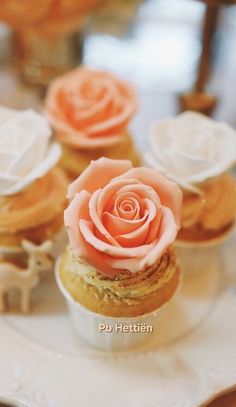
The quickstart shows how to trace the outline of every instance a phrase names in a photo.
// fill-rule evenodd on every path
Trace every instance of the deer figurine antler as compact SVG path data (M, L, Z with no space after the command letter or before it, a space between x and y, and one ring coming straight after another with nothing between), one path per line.
M50 271L53 263L50 257L53 247L53 243L49 240L38 246L26 240L22 240L22 247L28 256L27 267L24 269L15 265L9 261L0 262L0 312L5 311L6 305L6 298L9 292L13 288L18 288L21 292L21 312L26 313L29 311L30 295L31 290L38 285L40 278L40 273Z

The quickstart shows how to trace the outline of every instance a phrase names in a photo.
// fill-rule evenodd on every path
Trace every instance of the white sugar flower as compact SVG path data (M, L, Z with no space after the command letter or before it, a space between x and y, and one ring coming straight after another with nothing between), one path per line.
M201 114L193 112L185 112L174 118L163 120L153 125L149 139L149 148L145 156L145 163L149 166L156 168L168 177L176 182L183 188L195 192L200 192L199 188L199 184L210 178L220 175L236 163L236 131L225 123L218 122Z
M59 160L61 153L60 146L56 143L51 143L50 140L52 134L45 118L41 115L31 110L18 111L0 106L0 195L11 195L19 192L25 188L38 178L44 176Z

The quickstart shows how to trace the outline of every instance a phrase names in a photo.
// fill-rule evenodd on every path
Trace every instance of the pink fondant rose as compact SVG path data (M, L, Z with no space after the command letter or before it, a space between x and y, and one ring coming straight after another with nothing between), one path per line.
M135 93L131 86L105 71L94 71L84 67L76 69L69 73L55 79L51 84L49 88L45 103L46 114L52 126L56 131L56 136L62 143L75 148L93 149L97 147L105 147L119 142L124 133L131 118L137 107L137 103Z
M169 181L155 170L146 168L132 168L132 164L128 161L102 158L96 161L92 161L89 167L69 186L68 195L70 203L65 212L65 224L67 228L71 248L75 256L98 269L105 275L112 276L122 271L137 272L155 263L174 240L179 228L182 199L182 193L176 184Z

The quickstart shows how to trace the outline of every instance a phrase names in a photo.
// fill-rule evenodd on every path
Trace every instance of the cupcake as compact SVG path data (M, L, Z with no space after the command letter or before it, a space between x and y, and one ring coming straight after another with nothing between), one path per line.
M0 106L0 251L8 253L20 250L24 239L36 244L42 244L45 240L52 239L63 229L63 213L65 205L65 200L67 181L61 169L56 166L61 154L61 149L58 143L50 143L51 131L44 117L30 110L18 111Z
M72 0L45 0L35 3L30 0L22 0L19 4L19 0L1 0L0 16L0 20L5 22L13 27L14 29L22 32L26 29L30 29L35 32L41 33L44 37L58 37L58 35L62 35L69 34L76 31L80 25L84 24L85 18L99 6L103 3L103 0L88 0L84 1Z
M181 212L182 194L177 185L167 180L155 170L144 168L133 168L130 161L101 158L91 163L88 168L68 188L69 205L65 211L64 219L69 238L69 246L57 264L57 281L67 300L72 318L80 335L96 346L122 348L135 338L132 334L125 336L125 340L114 331L104 339L98 331L101 324L115 327L117 321L141 324L145 324L146 318L157 314L161 307L170 301L177 289L180 279L180 267L172 244L178 232Z
M75 179L89 164L91 160L95 160L103 156L115 159L128 159L132 161L133 165L138 165L139 158L127 128L132 116L137 108L137 104L135 92L130 85L118 79L110 73L103 71L96 71L83 67L71 72L54 80L49 87L45 102L45 112L54 130L57 140L61 143L63 152L61 161L61 165L65 170L71 179Z
M201 114L189 111L181 114L175 118L167 119L153 125L149 139L149 148L144 158L147 165L158 170L170 179L178 184L183 192L183 202L181 222L181 229L178 234L178 239L183 242L203 244L209 244L220 241L227 235L234 225L236 210L236 183L229 170L236 162L236 131L224 123L218 122Z

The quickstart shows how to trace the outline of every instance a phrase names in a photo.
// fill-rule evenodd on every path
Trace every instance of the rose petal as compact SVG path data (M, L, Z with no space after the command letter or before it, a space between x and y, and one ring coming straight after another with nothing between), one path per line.
M63 84L61 81L61 93L57 92L58 105L61 109L61 111L65 118L75 130L83 128L85 133L89 134L87 127L106 119L107 115L113 112L111 108L115 100L111 92L107 90L104 83L98 86L97 78L91 78L90 76L89 80L80 78L80 82L77 78L76 87L75 89L74 80L70 87L68 86L63 88ZM93 91L93 96L89 95L88 86L91 88L91 94ZM99 98L94 97L95 93L99 95ZM67 109L68 113L66 114Z
M181 188L192 191L192 192L196 193L201 194L200 189L195 186L191 185L187 180L182 178L180 179L174 174L166 167L159 162L152 154L152 152L147 151L144 155L144 162L147 166L155 169L169 179L173 181L178 184Z
M141 167L137 168L133 168L122 175L117 177L114 181L126 179L136 179L145 185L152 187L157 194L160 199L162 205L170 208L174 215L178 228L180 225L181 212L182 202L182 193L179 187L174 183L168 180L162 175L156 171L157 170Z
M130 192L122 194L119 194L115 199L114 205L111 211L111 213L115 216L120 216L118 205L119 201L121 196L126 196L130 198L128 199L132 199L136 201L137 202L135 205L134 212L135 212L133 217L131 218L134 219L139 219L140 215L141 201L137 194L134 193L130 191ZM136 206L137 204L137 208Z
M128 124L132 115L136 109L132 106L123 106L123 111L108 120L103 120L105 121L98 123L100 124L95 124L87 128L87 134L92 138L98 137L106 135L115 134L113 135L119 134L124 131Z
M21 181L21 177L16 176L4 173L5 172L0 172L0 195L8 195L8 191L12 191L10 190Z
M120 218L108 212L104 212L103 215L102 220L104 225L111 235L116 236L120 234L125 234L133 231L137 229L144 223L148 216L148 211L145 211L145 212L142 218L133 220L125 219Z
M152 245L150 244L137 247L133 248L117 247L111 245L97 238L94 233L94 226L92 222L81 219L80 218L79 223L80 230L83 236L87 243L89 243L92 247L101 252L110 256L118 258L123 257L128 258L145 256L149 252Z
M25 176L32 168L32 162L35 167L42 161L46 154L48 147L49 139L52 133L44 117L36 113L29 109L24 111L17 111L13 109L11 113L11 116L0 124L0 149L1 153L14 154L7 164L7 172L18 176ZM5 111L3 111L3 116L6 117ZM0 109L0 116L2 111ZM8 116L10 114L8 110Z
M9 152L0 151L0 172L8 174L9 172L9 168L10 164L16 157L16 153L12 152L8 153ZM1 145L0 148L1 150Z
M124 247L137 247L146 244L146 238L150 228L150 225L153 220L157 215L157 210L156 206L153 202L148 199L146 199L147 210L148 214L146 221L137 229L131 232L125 234L119 235L115 237L116 241L122 245Z
M141 207L141 201L137 194L135 194L131 192L130 193L126 192L127 193L119 194L117 197L115 201L114 207L111 213L124 219L130 220L137 219L140 217Z
M119 272L114 268L105 265L105 256L94 248L86 242L81 233L79 228L79 219L82 217L89 220L89 213L88 208L89 202L91 195L85 191L81 191L80 193L76 194L68 207L64 213L64 219L68 234L71 249L74 256L80 258L84 261L92 265L97 269L107 276L112 277ZM77 218L78 222L74 222Z
M99 196L97 207L98 213L100 217L104 211L112 212L116 211L115 204L117 197L124 193L134 194L139 198L137 199L149 198L155 203L157 207L161 206L160 200L155 190L149 186L142 184L136 179L122 179L122 177L118 177L111 180L102 190Z
M176 237L179 228L176 223L173 213L168 207L162 207L162 218L159 230L158 240L156 245L153 248L143 260L141 264L141 269L148 267L154 264L158 258L160 258L164 252L174 241Z
M89 202L89 211L90 217L92 221L96 227L99 232L99 236L103 236L103 240L105 238L109 243L114 245L115 246L120 246L119 244L112 236L105 227L101 221L97 213L97 201L101 191L101 190L102 189L98 190L93 193Z
M98 123L89 127L87 132L94 136L93 137L106 134L112 134L120 133L127 125L131 117L137 108L137 100L136 95L132 87L128 83L120 81L111 74L109 74L109 80L111 85L113 89L113 97L119 107L119 109L114 116L109 118L103 122Z
M105 147L107 148L112 147L119 143L121 140L121 135L119 135L114 134L108 136L110 137L102 137L94 138L91 140L86 134L82 133L80 135L72 130L68 129L66 133L66 131L62 132L57 132L57 138L61 143L69 146L70 147L77 149L95 150L97 148L102 149ZM70 139L68 139L68 131L70 135Z
M100 193L98 197L97 206L97 212L100 219L102 219L104 225L111 235L115 238L114 236L128 233L138 229L146 220L148 215L148 210L146 207L146 197L155 204L157 210L161 207L159 198L156 193L151 187L141 184L136 180L130 179L128 180L116 179L116 181L112 181L106 185ZM141 209L141 212L143 212L141 219L134 220L128 221L127 219L123 219L119 217L119 213L117 211L117 216L113 216L113 205L115 205L116 199L124 194L124 193L133 194L133 196L138 196L138 199L143 199L143 205L140 200Z
M163 216L159 230L159 235L157 239L150 245L150 249L147 254L143 256L138 258L124 259L120 258L119 260L111 257L108 259L106 261L107 266L117 269L123 270L126 269L134 273L143 270L147 267L153 266L155 263L162 255L169 246L174 242L178 229L173 214L169 208L162 208L162 216Z
M97 208L99 216L101 216L104 211L113 211L113 207L115 210L115 203L116 199L123 191L123 186L127 186L128 183L128 189L131 194L134 187L135 183L138 183L138 181L129 179L131 180L120 180L116 182L110 182L106 185L105 185L100 194L98 200L97 204Z
M48 110L47 109L44 113L46 117L52 126L57 132L56 135L58 140L62 143L71 147L75 148L79 148L83 149L84 148L93 150L97 147L98 148L102 148L112 146L120 141L120 135L114 134L110 134L109 137L103 137L101 136L97 138L93 138L92 141L88 136L87 132L73 129L74 127L64 121L64 119L59 116L58 113L53 113Z
M87 135L89 135L88 128L97 123L104 122L111 116L117 114L117 102L119 98L116 94L117 92L115 80L110 80L109 76L100 75L102 80L98 81L98 74L92 74L88 70L87 77L77 83L80 93L79 95L77 89L73 91L75 101L74 105L75 111L74 120L75 128L79 128L83 127ZM81 101L85 102L82 110L80 106ZM73 88L74 90L74 83Z
M105 186L112 178L123 173L132 167L131 161L125 160L114 160L103 157L95 161L91 161L90 165L85 170L76 180L69 185L67 197L70 201L72 199L76 192L79 192L84 189L89 192L93 192L98 189Z
M129 194L133 193L134 194L140 199L148 198L154 202L155 202L156 206L159 207L161 206L161 202L159 197L154 189L148 185L145 185L141 183L137 180L132 178L127 182L123 182L123 186L122 183L122 179L119 178L118 182L117 184L117 179L112 180L109 185L117 185L120 183L121 186L118 190L116 194L118 195L126 193Z
M79 226L79 220L81 217L84 219L90 220L89 210L88 208L89 202L91 195L86 191L84 190L79 193L76 193L73 199L70 204L64 212L64 218L65 226L67 230L69 238L70 246L74 254L78 256L84 256L86 252L86 248L81 237ZM85 248L85 253L84 251Z
M53 143L49 148L46 156L44 160L30 172L24 177L13 176L9 174L4 174L3 178L0 172L0 193L3 195L11 195L16 193L22 190L32 183L35 180L43 176L59 161L61 154L61 146L57 143Z
M155 238L156 239L159 233L159 230L162 218L162 209L159 209L157 212L156 216L151 223L150 226L148 233L146 237L146 242L147 244L152 242Z

